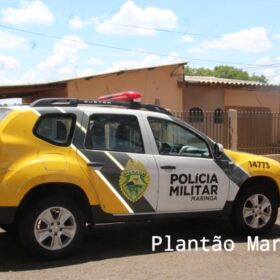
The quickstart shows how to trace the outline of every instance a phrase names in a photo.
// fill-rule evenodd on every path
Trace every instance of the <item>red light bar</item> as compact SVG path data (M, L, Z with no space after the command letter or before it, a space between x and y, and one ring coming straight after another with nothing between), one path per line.
M109 95L105 95L98 98L98 100L105 101L134 101L136 99L142 98L142 94L138 92L132 91L123 91L125 92L121 92Z

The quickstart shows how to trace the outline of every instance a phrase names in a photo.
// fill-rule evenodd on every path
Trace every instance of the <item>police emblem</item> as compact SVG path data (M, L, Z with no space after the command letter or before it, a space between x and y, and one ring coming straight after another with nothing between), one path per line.
M124 169L121 173L119 179L119 185L121 190L123 194L129 201L134 202L138 201L144 194L147 189L149 184L150 184L150 176L148 172L146 170L143 164L138 160L128 160Z

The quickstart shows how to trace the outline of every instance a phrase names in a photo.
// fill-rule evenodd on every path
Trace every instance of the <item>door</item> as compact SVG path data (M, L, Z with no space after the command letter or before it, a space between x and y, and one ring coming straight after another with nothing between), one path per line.
M149 152L149 146L142 132L144 125L139 122L138 115L133 114L104 113L104 109L98 113L92 114L92 109L85 109L85 113L87 117L83 126L87 128L84 147L80 150L88 160L88 171L93 186L99 197L102 210L108 213L115 214L125 214L148 213L156 211L158 196L158 171L154 157Z
M157 212L182 211L219 210L223 208L229 191L229 179L216 163L212 157L211 152L206 141L201 136L190 130L176 123L171 119L163 119L152 117L147 117L147 123L153 136L156 148L155 159L157 163L159 172L159 198Z

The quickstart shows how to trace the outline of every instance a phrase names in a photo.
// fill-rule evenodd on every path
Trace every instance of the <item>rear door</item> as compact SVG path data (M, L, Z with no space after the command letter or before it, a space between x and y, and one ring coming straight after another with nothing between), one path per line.
M86 171L89 175L92 183L98 195L101 202L101 207L104 212L115 214L125 214L152 213L156 211L158 198L158 171L155 160L150 150L150 146L147 138L145 134L145 126L139 120L141 116L138 112L130 114L125 110L110 108L110 111L98 108L90 109L92 108L84 109L85 115L82 126L86 129L82 146L79 150L88 161L88 166Z

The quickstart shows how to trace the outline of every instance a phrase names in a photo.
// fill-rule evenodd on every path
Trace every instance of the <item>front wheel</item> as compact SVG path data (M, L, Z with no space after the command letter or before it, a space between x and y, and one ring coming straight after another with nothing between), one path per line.
M51 196L26 209L19 222L19 234L22 242L29 252L40 257L51 259L63 257L73 252L81 241L85 231L85 216L75 202L70 199Z
M249 186L241 192L235 203L232 215L232 220L234 225L236 229L240 231L244 234L253 235L257 235L262 234L268 231L273 225L277 217L278 211L278 198L274 191L267 186Z

